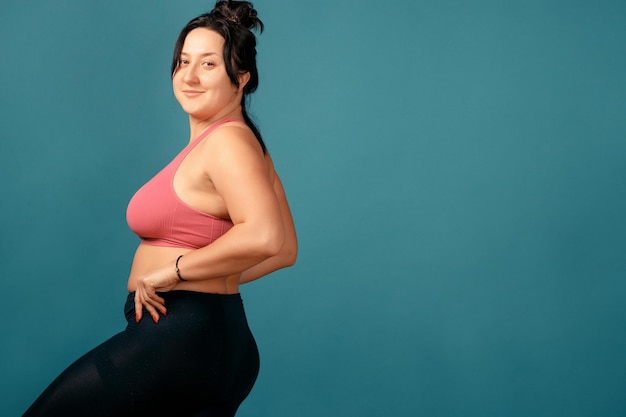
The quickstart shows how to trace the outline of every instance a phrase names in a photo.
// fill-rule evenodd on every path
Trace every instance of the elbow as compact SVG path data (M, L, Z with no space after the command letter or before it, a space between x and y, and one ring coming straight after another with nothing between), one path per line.
M289 229L288 227L283 247L281 249L281 257L284 263L285 267L293 266L296 262L298 254L298 241L294 228Z
M282 236L277 236L273 239L267 241L263 246L267 249L264 253L265 257L269 258L273 257L280 261L281 265L281 268L293 266L296 262L298 254L298 245L295 236L288 236L280 235Z
M294 232L280 227L266 227L263 231L257 229L255 235L257 236L256 245L256 251L259 257L267 259L272 258L281 263L281 268L293 266L295 264L298 254L298 243Z
M285 243L285 233L281 230L275 230L267 233L259 239L258 244L259 255L265 258L273 257L281 253L281 251Z
M298 245L295 236L288 236L276 257L280 259L281 268L289 267L293 266L296 262L298 254Z
M283 267L286 268L295 265L297 257L297 254L294 253L293 255L285 256L283 259Z
M282 250L283 254L283 258L285 267L293 266L296 262L298 253L298 247L296 241L292 244L287 244L287 241Z

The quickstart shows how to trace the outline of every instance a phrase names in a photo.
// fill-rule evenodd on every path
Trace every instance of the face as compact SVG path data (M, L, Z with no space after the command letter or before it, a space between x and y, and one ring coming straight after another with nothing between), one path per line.
M226 73L223 57L224 40L222 36L211 30L203 28L198 28L191 31L187 36L184 42L177 69L173 77L173 87L175 96L185 112L192 118L199 121L212 121L231 114L240 107L242 90L245 84L247 74L241 75L239 88L235 87Z

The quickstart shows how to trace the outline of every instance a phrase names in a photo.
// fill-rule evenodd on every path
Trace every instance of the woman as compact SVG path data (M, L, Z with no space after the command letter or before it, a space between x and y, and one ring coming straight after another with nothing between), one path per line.
M143 239L135 254L128 282L129 297L125 306L127 328L76 361L56 379L26 412L25 416L232 416L250 391L258 373L259 360L256 345L248 327L239 292L239 285L295 263L297 247L294 225L283 189L259 132L246 113L246 97L256 89L258 82L254 29L264 29L251 3L243 1L219 1L212 12L193 19L182 30L176 43L172 66L173 92L190 119L190 142L173 161L140 189L130 201L127 212L128 226Z

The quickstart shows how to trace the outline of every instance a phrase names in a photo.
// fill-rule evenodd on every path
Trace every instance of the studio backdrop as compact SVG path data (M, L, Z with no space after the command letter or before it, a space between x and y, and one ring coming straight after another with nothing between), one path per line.
M626 219L626 3L622 1L497 0L315 1L259 0L254 3L267 29L258 38L260 86L249 104L283 180L293 211L301 246L297 265L240 288L260 351L261 369L257 384L237 415L244 417L394 416L465 417L626 416ZM212 8L212 2L148 0L90 2L77 0L35 1L1 0L0 31L3 58L0 73L1 290L0 416L19 416L56 375L80 355L122 329L126 278L138 239L126 228L125 211L130 196L188 142L188 122L171 93L169 68L175 37L188 20Z

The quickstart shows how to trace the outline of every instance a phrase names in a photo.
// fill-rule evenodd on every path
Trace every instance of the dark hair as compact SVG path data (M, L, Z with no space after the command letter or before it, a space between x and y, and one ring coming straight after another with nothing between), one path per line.
M227 74L235 87L239 87L239 75L244 72L248 72L250 77L243 90L241 105L245 123L252 131L259 142L264 153L266 152L266 147L259 130L249 116L246 109L246 100L249 94L253 93L258 88L258 72L256 62L256 38L252 31L257 29L262 33L264 26L251 2L245 1L218 1L212 11L201 15L191 20L181 31L175 45L171 69L172 76L176 72L185 39L190 32L197 28L205 28L217 32L225 39L223 55Z

